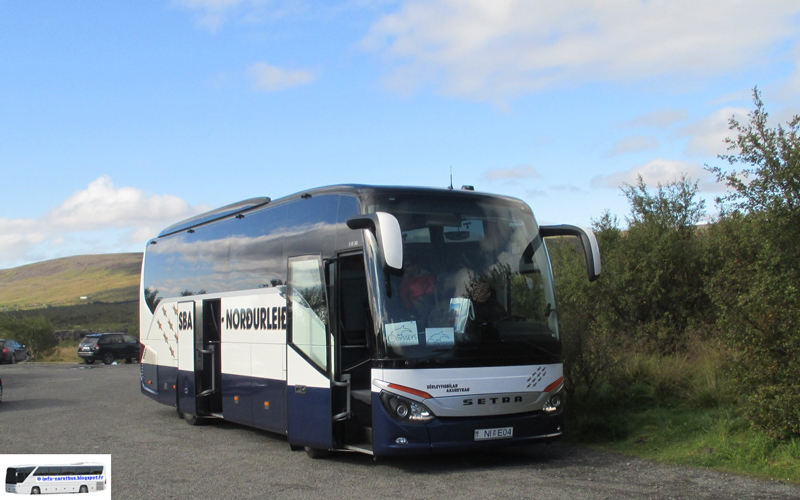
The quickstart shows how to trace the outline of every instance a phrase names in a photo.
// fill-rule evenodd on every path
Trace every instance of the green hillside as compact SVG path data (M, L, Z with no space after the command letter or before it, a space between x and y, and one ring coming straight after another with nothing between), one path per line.
M125 253L119 254L85 255L55 259L4 270L0 270L0 311L39 309L47 307L66 306L100 302L107 303L128 302L137 301L142 253Z

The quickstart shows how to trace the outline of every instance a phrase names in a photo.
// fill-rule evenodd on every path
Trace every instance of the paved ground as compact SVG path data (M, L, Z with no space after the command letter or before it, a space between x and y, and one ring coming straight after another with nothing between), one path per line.
M175 411L140 394L138 386L139 365L100 366L60 365L39 366L27 363L0 366L5 389L0 409L0 454L43 453L92 453L112 455L113 499L216 498L367 499L593 499L800 499L800 487L696 469L661 465L628 457L559 444L538 446L487 453L385 459L376 462L366 455L341 454L325 460L311 460L304 452L291 452L284 437L228 423L192 427L177 418Z

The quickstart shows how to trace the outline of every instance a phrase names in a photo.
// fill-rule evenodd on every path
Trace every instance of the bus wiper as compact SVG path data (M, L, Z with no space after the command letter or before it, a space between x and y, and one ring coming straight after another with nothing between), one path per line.
M558 356L557 355L541 346L534 343L530 341L524 340L517 340L517 341L525 344L537 350L542 353L554 358Z

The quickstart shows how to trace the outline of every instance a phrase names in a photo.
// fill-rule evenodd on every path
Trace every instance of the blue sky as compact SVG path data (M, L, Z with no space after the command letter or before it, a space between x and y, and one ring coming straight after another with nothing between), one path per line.
M455 185L519 197L530 204L540 222L589 225L607 209L623 220L629 209L619 187L641 175L650 186L686 175L697 181L713 215L713 198L724 190L702 166L719 165L730 116L745 118L752 105L752 88L757 85L776 124L800 112L800 5L796 1L621 0L560 3L531 0L357 0L325 1L214 0L24 1L0 0L0 166L4 188L0 197L0 269L70 255L143 250L145 241L169 224L202 211L254 196L281 197L307 188L340 183L448 186L451 166Z

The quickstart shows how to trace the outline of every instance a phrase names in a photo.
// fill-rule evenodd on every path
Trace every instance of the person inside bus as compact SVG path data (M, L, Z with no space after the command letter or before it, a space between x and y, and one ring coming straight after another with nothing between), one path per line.
M464 335L460 336L462 341L468 343L475 343L497 336L497 330L494 324L499 320L507 316L507 312L497 299L497 293L490 283L484 280L480 280L472 283L466 295L471 301L472 309L469 321L465 330Z
M495 289L488 283L484 281L480 281L472 287L470 293L473 305L475 316L474 320L478 325L487 326L504 317L508 314L497 299L497 295Z
M415 318L420 319L426 319L431 309L435 285L435 278L430 272L419 263L418 259L413 256L408 255L404 264L404 274L400 284L400 293L403 303L407 310L412 311Z

